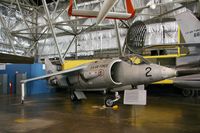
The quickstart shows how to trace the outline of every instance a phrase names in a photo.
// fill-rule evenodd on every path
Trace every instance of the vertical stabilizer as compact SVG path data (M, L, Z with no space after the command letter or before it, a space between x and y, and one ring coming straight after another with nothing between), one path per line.
M194 16L196 15L193 15L191 11L187 10L186 11L182 13L175 16L176 20L178 23L181 29L181 31L186 42L187 43L200 43L200 21Z
M52 64L50 60L47 58L45 58L45 63L46 73L48 74L52 73L57 72L56 66Z

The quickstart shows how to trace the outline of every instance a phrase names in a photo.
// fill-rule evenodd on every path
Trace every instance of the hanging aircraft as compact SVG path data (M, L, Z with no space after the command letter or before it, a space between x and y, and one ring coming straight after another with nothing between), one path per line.
M105 18L108 19L112 19L127 20L132 18L135 17L136 12L138 12L142 11L142 10L147 8L154 9L159 6L162 6L170 4L179 3L187 3L194 2L197 0L176 0L163 3L157 3L154 1L149 1L146 6L137 8L134 8L134 6L132 0L123 0L125 4L126 8L126 12L120 12L110 11L117 3L120 0L104 0L103 4L102 5L100 10L99 11L82 9L75 9L73 8L74 0L70 0L68 11L68 15L71 16L83 17L90 18L97 18L96 25L100 24Z
M101 23L104 19L105 18L114 19L127 20L135 16L135 10L132 3L132 0L126 0L126 5L127 11L126 13L114 12L110 12L110 11L118 1L119 0L106 0L104 1L100 11L86 10L77 9L73 9L73 1L75 0L70 0L70 3L68 11L68 15L71 16L76 16L92 18L97 18L97 20L96 24L97 24Z
M73 68L68 70L58 71L57 72L55 68L48 59L45 59L47 75L42 76L24 80L21 81L22 85L22 104L24 101L24 84L32 81L44 79L48 79L49 84L53 86L58 86L67 88L71 90L71 99L74 100L80 99L85 97L82 91L86 89L89 90L100 88L104 88L110 91L115 92L115 98L113 99L108 98L105 101L106 106L113 106L114 102L118 101L120 97L117 91L122 91L128 89L132 89L138 85L147 84L176 76L176 70L171 68L166 67L155 64L152 64L148 62L143 58L139 56L135 56L141 61L137 64L128 59L122 59L118 58L110 59L105 59L99 60Z

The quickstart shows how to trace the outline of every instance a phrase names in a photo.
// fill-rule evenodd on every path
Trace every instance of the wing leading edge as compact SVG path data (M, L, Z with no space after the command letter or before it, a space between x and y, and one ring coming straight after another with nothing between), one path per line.
M21 83L25 83L37 80L45 79L50 77L59 75L66 74L74 72L77 72L82 70L87 66L81 66L71 69L61 71L57 72L56 72L42 76L37 77L24 80L21 80Z

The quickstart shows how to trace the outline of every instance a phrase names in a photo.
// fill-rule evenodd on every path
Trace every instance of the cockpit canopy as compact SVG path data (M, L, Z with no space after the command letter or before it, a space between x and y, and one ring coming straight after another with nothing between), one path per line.
M121 57L121 59L132 64L137 65L146 64L150 64L150 62L146 59L139 55L135 54L130 54L132 55L128 55L124 57Z

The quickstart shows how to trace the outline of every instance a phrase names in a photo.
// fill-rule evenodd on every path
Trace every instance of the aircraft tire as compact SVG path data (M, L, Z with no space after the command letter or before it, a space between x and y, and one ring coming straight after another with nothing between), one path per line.
M113 97L108 97L105 99L105 103L106 107L113 107L115 104L115 102L113 102L114 97L113 99Z

